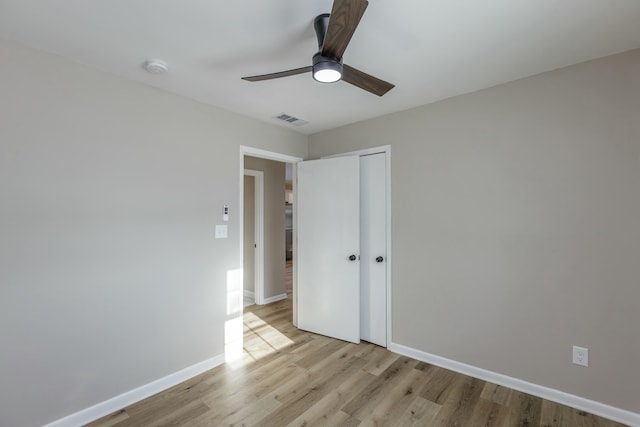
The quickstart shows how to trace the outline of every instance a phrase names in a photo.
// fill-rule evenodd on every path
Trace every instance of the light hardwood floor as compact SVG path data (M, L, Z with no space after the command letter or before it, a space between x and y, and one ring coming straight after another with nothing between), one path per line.
M572 426L609 427L622 425L590 414L392 353L380 347L366 343L356 345L301 331L291 325L291 298L266 306L249 306L244 311L244 357L240 360L220 366L172 388L90 424L94 427L157 426L374 426Z

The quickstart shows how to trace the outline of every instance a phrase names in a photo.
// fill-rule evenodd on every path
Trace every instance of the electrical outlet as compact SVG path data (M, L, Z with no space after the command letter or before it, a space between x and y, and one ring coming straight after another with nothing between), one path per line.
M584 348L576 346L573 346L573 363L579 365L587 367L589 362L588 359L588 348Z

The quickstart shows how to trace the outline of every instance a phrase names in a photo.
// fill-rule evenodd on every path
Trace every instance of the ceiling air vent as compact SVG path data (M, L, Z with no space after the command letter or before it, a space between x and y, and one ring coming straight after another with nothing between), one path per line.
M310 123L306 121L289 115L284 113L282 113L274 117L277 119L286 122L295 126L302 126L307 124Z

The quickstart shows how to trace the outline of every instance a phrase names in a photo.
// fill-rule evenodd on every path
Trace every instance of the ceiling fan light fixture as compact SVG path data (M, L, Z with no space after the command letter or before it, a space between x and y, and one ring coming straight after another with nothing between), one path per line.
M332 83L338 81L342 78L343 68L342 62L334 58L322 56L321 53L316 53L313 57L312 75L315 80L322 83Z
M311 72L314 80L324 83L332 83L342 80L352 85L378 96L382 96L395 86L390 83L382 80L347 65L343 64L342 57L369 3L369 0L333 0L331 12L318 15L313 21L318 43L318 51L312 58L312 65L287 70L274 73L243 77L242 80L253 82L275 79Z

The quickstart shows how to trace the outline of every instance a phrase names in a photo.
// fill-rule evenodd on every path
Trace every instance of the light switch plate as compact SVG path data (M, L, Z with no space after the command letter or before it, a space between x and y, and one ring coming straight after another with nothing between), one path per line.
M215 238L227 238L228 236L228 230L227 225L216 225L215 230Z

